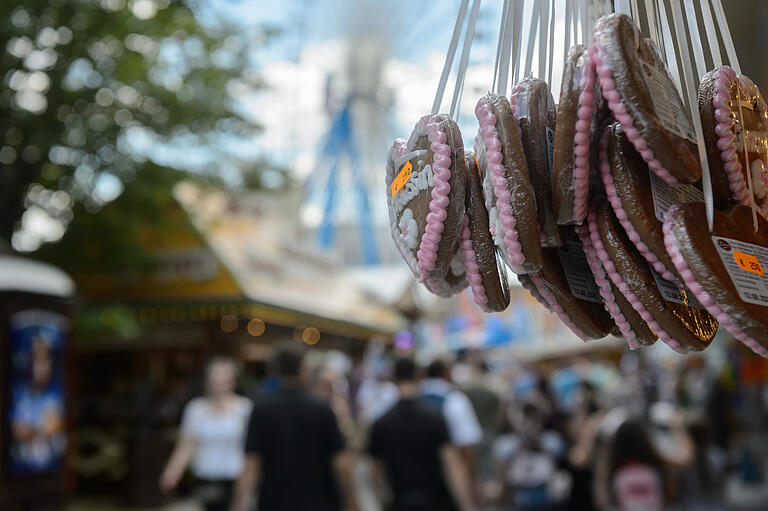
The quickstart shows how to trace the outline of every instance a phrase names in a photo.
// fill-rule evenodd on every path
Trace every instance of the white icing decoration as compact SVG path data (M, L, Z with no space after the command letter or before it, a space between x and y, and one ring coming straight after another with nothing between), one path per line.
M465 274L465 269L464 260L461 251L457 250L454 255L450 262L449 266L451 274L458 277Z
M403 212L399 222L399 237L406 246L412 250L417 248L419 243L419 232L418 225L414 217L413 211L409 208L406 208Z
M761 159L756 159L751 162L751 175L753 192L755 199L760 200L764 199L768 194L768 170Z
M427 165L420 171L413 171L408 182L403 187L392 199L392 209L396 214L400 214L408 203L417 197L421 192L430 188L433 186L433 173L431 165Z
M497 206L492 206L489 211L489 226L495 245L499 247L504 247L503 236L503 228L499 216L499 212Z

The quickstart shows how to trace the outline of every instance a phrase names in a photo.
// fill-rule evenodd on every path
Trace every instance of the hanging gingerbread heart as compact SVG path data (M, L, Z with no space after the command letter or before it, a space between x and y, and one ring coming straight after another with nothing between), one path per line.
M702 175L695 142L695 133L682 101L654 44L650 39L643 38L631 19L623 14L612 14L600 18L595 26L591 57L594 63L601 89L615 118L621 125L628 138L653 172L670 185L696 182Z
M579 44L570 49L563 73L560 98L557 108L556 128L554 138L553 173L553 212L559 225L581 224L586 217L590 183L594 181L592 157L597 121L596 114L600 99L593 66L589 57L589 50Z
M475 141L475 149L482 177L482 184L485 203L488 210L491 234L504 260L515 273L522 274L539 271L542 264L541 248L536 213L536 201L531 183L518 127L507 99L500 95L489 93L480 99L474 111L481 127Z
M712 178L713 195L716 209L724 209L730 205L740 204L750 206L753 199L763 217L768 217L768 108L759 90L751 80L744 76L739 77L730 66L721 66L703 76L699 91L699 106L706 143L708 160ZM752 198L749 192L750 181L752 186Z
M506 272L497 253L490 230L489 217L484 200L480 175L479 164L473 152L466 151L467 180L466 191L466 212L460 237L460 245L469 282L475 302L486 312L496 312L505 310L510 304L509 288L506 277Z
M675 206L668 211L664 226L665 243L675 265L686 285L713 316L717 318L726 330L761 356L768 357L768 220L758 216L758 232L754 231L751 208L739 205L721 212L714 210L714 230L710 232L707 223L703 220L706 215L704 203L693 203Z
M401 140L395 141L388 155L386 170L386 187L391 233L397 249L415 275L422 283L429 278L438 279L446 276L455 253L464 210L466 173L463 144L459 128L449 116L428 114L419 120L407 143Z

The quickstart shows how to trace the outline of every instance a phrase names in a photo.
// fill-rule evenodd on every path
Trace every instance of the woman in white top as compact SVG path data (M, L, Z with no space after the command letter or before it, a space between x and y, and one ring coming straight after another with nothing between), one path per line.
M180 430L180 438L161 476L159 483L164 493L173 491L190 463L194 475L198 481L195 492L207 511L228 511L234 481L240 476L243 466L245 433L252 406L251 401L234 393L237 374L236 364L232 359L216 358L209 363L206 370L206 395L191 400L184 409Z

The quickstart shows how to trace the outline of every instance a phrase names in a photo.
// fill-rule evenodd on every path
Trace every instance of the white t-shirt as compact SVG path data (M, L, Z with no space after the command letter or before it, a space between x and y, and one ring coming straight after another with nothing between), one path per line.
M421 388L422 394L438 396L444 399L442 406L443 415L447 424L452 444L462 447L478 444L482 438L482 430L472 405L468 398L464 393L457 390L447 381L435 378L424 379Z
M238 396L228 410L217 410L204 398L195 398L186 405L182 416L181 435L191 437L195 440L196 448L192 462L192 471L197 478L215 480L234 479L240 476L244 462L244 447L246 430L252 407L251 400Z

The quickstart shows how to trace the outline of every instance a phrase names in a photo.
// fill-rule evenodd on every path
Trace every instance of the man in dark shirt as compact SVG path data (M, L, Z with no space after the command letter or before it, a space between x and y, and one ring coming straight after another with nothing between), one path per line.
M388 508L394 511L449 511L474 509L471 499L471 492L468 474L456 448L451 445L447 426L441 414L431 408L420 399L415 364L411 359L399 359L395 365L395 379L400 392L400 400L393 408L374 423L371 430L367 452L375 459L374 468L380 488L383 471L393 492L391 504Z
M302 353L292 348L279 350L274 362L280 381L280 389L275 393L267 396L254 404L246 439L246 460L243 473L236 486L233 511L245 511L255 486L260 483L258 510L263 511L337 511L342 509L338 482L342 485L347 502L347 509L355 509L351 483L352 457L344 451L344 443L334 414L328 404L313 397L301 387L303 360Z

